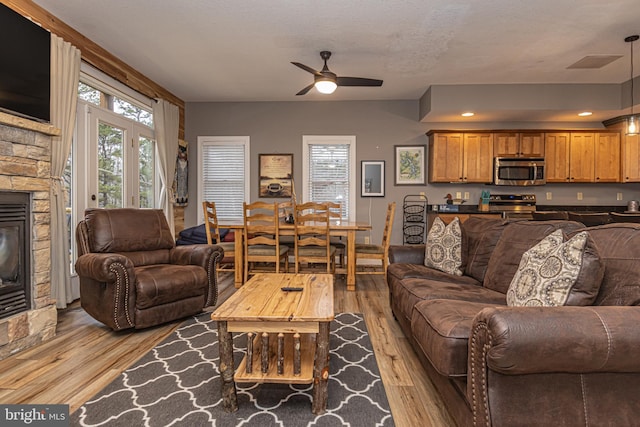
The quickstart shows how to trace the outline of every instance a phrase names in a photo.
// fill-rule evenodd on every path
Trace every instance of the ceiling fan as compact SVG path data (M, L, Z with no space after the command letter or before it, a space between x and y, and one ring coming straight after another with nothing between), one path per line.
M364 86L377 87L382 86L383 80L355 77L339 77L334 73L330 71L327 65L327 61L331 56L331 51L323 51L319 53L324 62L324 66L320 72L306 65L296 62L290 62L294 65L314 75L314 82L301 90L295 95L305 95L314 85L318 91L325 94L332 94L338 86Z

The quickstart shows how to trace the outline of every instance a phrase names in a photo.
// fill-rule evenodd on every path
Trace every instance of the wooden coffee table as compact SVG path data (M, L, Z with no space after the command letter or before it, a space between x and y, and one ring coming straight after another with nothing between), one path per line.
M333 276L329 274L281 274L266 273L255 275L212 313L211 318L218 323L218 327L223 407L228 413L238 410L235 382L308 384L313 382L312 409L313 414L321 414L326 410L329 368L329 335L330 323L334 318L333 295ZM233 347L232 332L247 332L247 353L234 375ZM282 291L283 287L302 288L302 291Z

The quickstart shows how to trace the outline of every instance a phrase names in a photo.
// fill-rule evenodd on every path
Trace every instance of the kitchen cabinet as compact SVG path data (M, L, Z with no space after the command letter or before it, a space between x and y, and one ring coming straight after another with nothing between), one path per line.
M545 153L544 142L544 134L538 132L534 133L525 132L527 133L494 133L493 137L494 141L494 156L499 157L544 157Z
M622 182L640 182L640 135L623 135L623 145L622 154L623 158L622 163Z
M600 133L596 133L595 148L595 182L621 182L621 158L620 133L614 132Z
M545 133L545 163L547 183L560 182L591 183L596 182L620 182L620 132L581 132Z
M545 163L546 179L547 183L560 182L569 182L569 157L570 133L566 132L560 133L545 133Z
M430 135L429 148L429 181L434 183L438 182L481 183L491 183L493 172L493 134L489 133L434 133Z

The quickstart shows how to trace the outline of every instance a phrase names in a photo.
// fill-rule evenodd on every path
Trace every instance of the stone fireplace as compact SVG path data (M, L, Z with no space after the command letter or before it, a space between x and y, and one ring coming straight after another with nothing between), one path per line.
M29 287L24 293L25 305L24 310L17 310L6 316L0 316L0 359L33 346L53 337L56 329L57 315L55 304L51 294L50 271L50 193L51 137L60 133L54 127L20 118L0 112L0 198L0 202L12 202L17 198L25 199L28 205L25 210L27 229L27 234L13 233L14 227L13 223L5 229L7 244L10 238L15 244L16 237L25 241L27 256L22 257L30 260L28 265L22 265L25 269L23 275ZM9 265L14 266L7 255L4 264L7 271L2 274L9 278L13 277Z

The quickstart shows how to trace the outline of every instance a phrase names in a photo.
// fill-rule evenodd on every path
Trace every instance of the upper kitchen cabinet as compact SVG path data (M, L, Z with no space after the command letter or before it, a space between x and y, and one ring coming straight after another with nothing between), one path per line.
M621 148L620 133L616 132L609 132L605 133L597 132L595 140L595 182L621 182Z
M570 182L569 169L569 159L570 133L566 132L560 133L545 133L545 164L546 180L548 183L559 182Z
M489 133L434 132L429 134L429 181L433 183L449 183L453 182L464 183L491 183L493 168L493 135Z
M616 132L577 132L545 133L545 147L546 179L548 183L559 182L590 183L595 182L620 182L620 134Z
M494 145L494 156L499 157L544 157L545 152L544 143L544 133L524 132L522 133L493 133Z
M623 148L622 153L623 157L622 166L622 178L623 182L640 182L640 136L636 134L637 135L623 135Z

